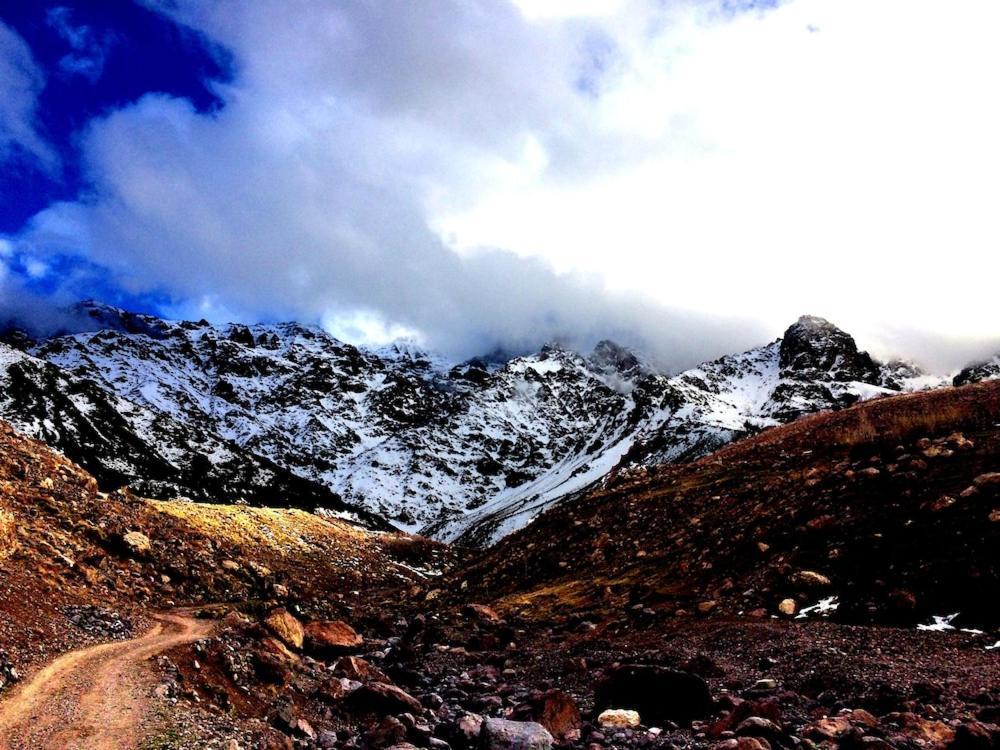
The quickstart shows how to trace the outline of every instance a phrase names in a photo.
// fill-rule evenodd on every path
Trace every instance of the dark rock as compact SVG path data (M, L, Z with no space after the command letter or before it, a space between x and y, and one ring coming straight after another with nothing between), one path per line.
M422 709L420 702L408 693L393 685L380 682L369 682L352 693L350 697L352 704L363 710L393 714L407 712L420 713Z

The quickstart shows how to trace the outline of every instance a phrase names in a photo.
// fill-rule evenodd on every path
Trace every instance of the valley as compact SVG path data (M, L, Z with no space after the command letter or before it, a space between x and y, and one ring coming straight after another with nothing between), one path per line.
M0 432L0 506L3 522L0 742L14 748L473 748L709 748L725 750L809 747L961 750L993 747L1000 704L997 614L1000 536L1000 381L866 401L760 432L693 461L629 469L480 551L291 509L147 500L127 490L104 493L90 475L44 445L5 427ZM131 701L143 716L108 743L101 710ZM113 700L92 698L106 673L125 680ZM165 617L184 618L178 641L157 641ZM74 672L65 662L94 665Z

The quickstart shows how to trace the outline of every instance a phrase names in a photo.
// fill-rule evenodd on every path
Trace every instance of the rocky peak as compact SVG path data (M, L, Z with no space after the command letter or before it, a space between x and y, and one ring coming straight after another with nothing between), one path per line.
M94 330L112 330L124 333L145 335L155 338L160 338L167 334L170 326L166 321L151 315L131 312L93 300L85 300L72 307L72 313L77 316L84 322L85 326Z
M879 367L867 352L859 351L853 337L823 318L805 315L785 331L780 344L779 365L785 376L809 377L821 380L856 381L877 384L879 380Z
M989 380L1000 379L1000 353L989 360L964 368L954 377L953 384L959 386Z
M598 343L589 357L589 361L598 371L609 374L613 372L630 379L634 379L649 373L650 369L632 350L609 340L605 339Z

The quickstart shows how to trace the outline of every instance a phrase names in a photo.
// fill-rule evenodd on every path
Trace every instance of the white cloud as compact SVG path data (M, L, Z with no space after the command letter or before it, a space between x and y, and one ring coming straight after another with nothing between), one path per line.
M46 15L47 22L62 38L71 50L59 60L59 68L68 75L79 75L93 82L99 79L103 71L106 57L106 46L112 42L109 34L101 35L88 25L75 23L72 8L60 6L49 9Z
M44 84L44 76L34 61L29 45L14 31L0 22L0 90L3 94L0 98L0 164L8 158L14 149L20 149L38 159L42 167L51 171L58 165L58 159L55 153L38 133L35 120L37 97Z
M38 218L22 242L39 253L74 236L91 259L110 268L134 291L159 285L181 300L207 298L241 315L290 315L348 321L362 309L376 336L396 328L421 331L432 345L468 350L488 343L527 344L552 335L616 335L653 344L675 365L761 340L804 312L826 315L877 347L891 333L918 344L933 339L938 354L963 334L980 343L997 335L992 288L997 276L1000 103L990 95L1000 52L990 37L999 13L988 0L958 0L943 11L937 2L793 0L761 10L751 3L623 0L614 4L502 0L356 3L171 1L169 12L233 50L239 75L220 91L227 105L214 115L200 115L184 102L153 95L94 124L85 145L95 191L83 204L56 206Z

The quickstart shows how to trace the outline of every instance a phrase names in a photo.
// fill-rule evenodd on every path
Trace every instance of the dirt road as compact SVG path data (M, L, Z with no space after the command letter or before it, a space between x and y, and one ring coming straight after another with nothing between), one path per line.
M0 702L0 750L132 750L138 746L148 729L154 700L151 693L156 681L148 659L174 647L207 637L213 624L181 613L155 615L156 625L141 637L129 641L104 644L68 653L57 659Z

